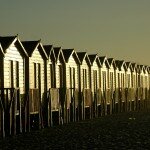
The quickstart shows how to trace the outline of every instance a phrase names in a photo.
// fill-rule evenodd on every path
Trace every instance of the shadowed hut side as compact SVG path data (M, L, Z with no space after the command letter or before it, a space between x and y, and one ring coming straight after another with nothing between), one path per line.
M49 90L52 86L53 88L54 80L55 82L54 74L55 76L54 66L53 62L55 58L53 58L55 56L53 55L52 54L53 52L53 46L51 45L43 45L44 48L48 58L44 67L45 67L45 91L47 91L47 92L43 105L43 123L44 127L51 126L52 126L52 118L51 107L51 103L50 90ZM51 55L53 56L51 58Z

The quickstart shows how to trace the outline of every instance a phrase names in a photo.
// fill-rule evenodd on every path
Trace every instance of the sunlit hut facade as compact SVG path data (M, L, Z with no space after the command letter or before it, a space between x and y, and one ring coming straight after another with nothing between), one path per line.
M27 121L25 121L25 126L27 125L28 128L26 129L30 130L31 127L36 128L41 128L42 124L42 119L43 121L42 114L42 105L44 98L45 100L45 95L47 91L45 91L45 70L44 68L45 62L48 58L43 46L42 45L40 40L36 41L23 41L22 43L24 47L27 52L29 57L26 59L25 60L25 89L29 99L28 103L26 104L27 112Z
M85 109L84 105L85 103L83 98L84 98L82 94L86 92L84 91L88 92L90 90L91 92L91 73L90 75L91 69L90 71L91 63L87 53L85 52L77 52L78 57L80 60L81 64L79 66L79 91L81 95L80 94L79 103L79 107L78 114L80 114L79 118L77 119L81 118L79 119L84 119L85 117L85 111L84 107Z
M25 90L24 85L25 85L24 80L24 60L26 56L27 58L27 54L18 37L19 36L9 36L5 37L0 37L1 48L0 61L0 69L1 67L0 76L0 85L1 101L2 99L1 105L3 105L4 114L5 118L4 117L5 124L5 128L6 134L15 134L16 132L16 128L18 131L18 127L20 132L22 131L21 112L21 103L24 99Z
M100 116L101 114L102 105L100 104L102 104L101 101L101 95L100 80L100 70L101 64L99 58L100 57L96 54L90 54L92 55L88 55L91 63L91 87L92 95L93 96L89 97L88 96L86 97L92 99L89 101L91 101L90 105L85 105L87 108L87 106L91 108L92 110L91 116L92 118L94 113L95 116ZM85 100L86 102L86 99Z
M66 97L65 106L64 121L66 122L71 121L75 121L76 119L76 110L78 107L78 100L79 82L79 75L78 77L80 61L75 50L73 49L62 49L65 60L64 73L65 80L64 81L64 85L66 89Z
M116 91L118 98L116 96L116 99L118 99L118 106L117 104L118 110L119 112L124 111L125 111L125 100L126 102L125 93L125 81L126 83L125 79L126 69L126 65L124 60L115 60L117 68L116 70L116 74L117 80L116 78L116 83L118 90L116 89L118 91Z
M111 105L110 92L108 78L109 80L108 68L109 70L109 63L106 56L101 56L103 57L99 57L101 64L100 72L101 74L101 83L102 97L104 104L104 110L103 110L104 112L102 113L106 114L110 114L111 112L111 107L110 107Z
M111 107L111 111L112 113L115 112L115 106L116 100L115 102L116 99L115 98L116 84L116 78L115 80L116 76L116 64L114 58L109 58L107 59L109 64L108 73L108 83L109 85L108 86L110 90L110 95L111 105L110 109Z

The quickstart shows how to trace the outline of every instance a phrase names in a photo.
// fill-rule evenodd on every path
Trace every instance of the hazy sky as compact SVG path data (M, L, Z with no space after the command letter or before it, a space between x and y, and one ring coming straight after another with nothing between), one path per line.
M62 48L75 48L76 51L85 51L91 54L97 53L102 56L112 57L116 59L123 59L126 61L131 61L142 64L150 65L150 0L0 0L0 34L4 36L13 35L19 34L20 40L33 40L42 39L42 44L52 44L55 46L62 46Z

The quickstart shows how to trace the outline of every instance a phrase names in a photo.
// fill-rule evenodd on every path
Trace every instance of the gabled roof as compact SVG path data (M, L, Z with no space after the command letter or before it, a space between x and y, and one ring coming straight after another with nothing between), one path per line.
M62 49L63 55L66 63L68 63L69 59L71 56L72 54L77 64L80 64L81 63L77 55L77 54L74 49Z
M64 54L63 56L62 48L60 47L54 47L53 49L56 60L55 58L56 63L59 59L61 63L62 61L64 64L65 61Z
M99 57L100 61L103 66L104 62L106 66L108 68L110 68L110 66L106 56L101 56L103 57Z
M127 67L124 60L115 60L116 64L116 65L119 69L120 71L121 69L122 65L126 71L127 69Z
M97 54L92 54L88 55L88 56L90 60L92 66L94 62L95 60L100 68L101 67L101 63L99 58Z
M6 36L2 37L4 36L0 36L0 42L4 51L5 54L6 49L12 44L15 39L16 41L17 36Z
M77 54L82 65L84 59L85 59L88 65L91 65L90 59L89 58L87 52L77 52Z
M7 53L7 50L14 41L14 43L15 45L18 50L22 56L28 56L27 53L19 39L18 35L16 36L0 36L0 40L1 46L3 50L4 53Z
M53 49L53 46L51 45L43 45L43 46L48 57L49 58L51 58L51 60L55 61L55 57Z
M145 73L145 69L144 65L140 65L141 72L143 70Z
M109 65L109 66L113 65L114 69L116 69L116 65L115 60L114 58L107 58Z
M148 72L149 72L149 68L146 64L144 67L145 69L145 73Z
M44 48L42 44L41 45L41 40L37 40L39 41L22 41L22 43L24 47L27 52L29 57L32 57L32 55L35 49L38 48L39 51L42 57L48 59L48 57Z
M48 57L49 57L53 50L52 48L54 47L51 45L43 45L43 46Z
M132 65L131 70L134 71L135 71L137 67L137 64L135 63L131 63L131 67Z

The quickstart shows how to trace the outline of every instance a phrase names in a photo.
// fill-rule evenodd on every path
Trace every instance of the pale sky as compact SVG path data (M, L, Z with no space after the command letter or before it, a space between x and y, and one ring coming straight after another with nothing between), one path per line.
M150 65L150 0L0 0L0 32L1 36L6 36L19 34L20 40L36 40L41 39L43 44L52 44L55 46L62 46L62 48L73 48L77 51L85 51L90 54L98 53L100 57L101 56L113 57L118 60L132 61L137 63L146 65Z

